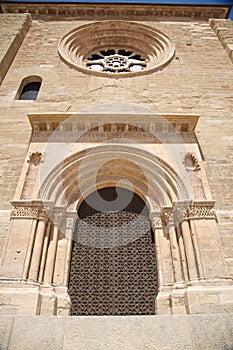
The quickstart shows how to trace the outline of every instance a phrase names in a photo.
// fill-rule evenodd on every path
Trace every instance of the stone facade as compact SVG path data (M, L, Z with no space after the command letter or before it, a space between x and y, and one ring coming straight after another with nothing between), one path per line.
M36 9L32 4L26 9L33 14L20 14L26 5L19 5L17 15L13 5L5 4L2 8L0 31L5 40L0 42L0 128L1 132L0 229L2 266L1 271L1 315L53 315L66 316L70 314L71 304L67 291L72 247L72 235L77 217L77 210L85 197L97 188L115 186L124 179L123 187L132 188L147 204L154 236L159 278L159 292L155 302L155 313L162 315L185 314L201 314L233 312L233 261L232 224L233 220L232 165L232 84L233 79L232 60L233 26L231 21L226 20L226 8L193 8L190 15L190 8L166 8L136 6L134 11L125 5L112 8L105 6L58 6L55 14L53 5L43 5ZM122 73L112 70L96 74L81 65L85 63L85 49L92 55L97 50L106 50L107 39L115 49L113 57L117 66L121 60L129 68L127 58L122 58L122 49L133 49L152 70ZM28 77L41 77L42 84L36 101L18 99L21 82ZM155 69L157 58L145 56L150 48L159 47L168 59ZM79 47L77 65L62 55L73 57L73 52L63 37L65 33L73 33L72 45ZM74 35L84 28L91 28L94 41L87 29L83 41ZM98 21L107 20L105 41L98 32L103 27ZM140 48L136 36L145 35L148 42L142 40ZM164 43L164 37L169 38L168 47ZM106 57L101 57L101 64L106 64ZM163 38L163 45L159 45L159 35ZM151 40L158 40L156 44L150 46ZM207 20L214 15L217 19ZM126 20L135 24L125 24ZM112 30L116 39L112 40ZM139 28L145 28L145 34Z

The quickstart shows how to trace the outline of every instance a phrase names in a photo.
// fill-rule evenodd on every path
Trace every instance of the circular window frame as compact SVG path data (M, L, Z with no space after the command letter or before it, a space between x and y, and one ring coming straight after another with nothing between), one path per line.
M175 52L175 45L165 33L157 29L134 22L118 21L105 21L103 22L96 22L83 25L68 32L60 39L58 46L58 51L62 60L71 67L86 74L115 78L129 77L147 74L163 69L174 58ZM147 63L146 67L138 71L116 72L103 71L93 70L85 65L89 57L98 53L98 52L111 49L118 50L132 51L136 54L141 56Z

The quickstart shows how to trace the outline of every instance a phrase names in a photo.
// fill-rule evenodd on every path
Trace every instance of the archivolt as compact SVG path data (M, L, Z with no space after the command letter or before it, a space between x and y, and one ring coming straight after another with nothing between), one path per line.
M182 181L174 169L161 159L144 150L127 145L100 145L74 154L66 158L53 169L47 177L42 185L40 192L40 197L44 200L53 200L56 206L69 206L75 202L81 202L83 198L96 189L108 186L118 186L131 189L141 197L144 201L148 202L152 201L157 203L160 207L168 205L177 200L184 200L188 198L187 192Z

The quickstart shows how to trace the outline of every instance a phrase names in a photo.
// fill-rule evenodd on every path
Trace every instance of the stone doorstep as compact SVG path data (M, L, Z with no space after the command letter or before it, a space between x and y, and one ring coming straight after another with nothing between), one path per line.
M137 350L154 349L167 350L171 349L186 350L218 350L231 349L233 342L233 336L232 332L233 324L233 314L220 314L216 315L184 315L162 316L90 316L73 317L23 316L4 316L0 317L0 342L2 350L8 349L9 350L35 349L46 350L50 349L63 350L73 349L86 350L116 350L120 349L125 350Z

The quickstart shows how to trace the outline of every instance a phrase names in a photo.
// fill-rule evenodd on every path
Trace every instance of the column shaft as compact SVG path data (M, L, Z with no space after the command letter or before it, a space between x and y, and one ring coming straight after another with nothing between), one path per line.
M181 267L181 263L179 249L176 232L175 227L175 226L170 224L168 229L169 231L169 235L171 246L171 251L173 263L174 277L174 278L176 282L180 282L183 281L183 276Z
M23 279L24 279L28 278L30 262L32 257L33 245L35 238L36 229L37 223L37 219L33 219L32 222L31 227L30 238L29 242L26 256L25 261L23 273Z
M69 278L70 266L71 262L72 248L73 241L72 236L72 229L67 229L67 238L66 255L65 264L64 281L64 285L68 286Z
M195 257L192 240L190 231L189 224L187 220L183 220L181 224L182 235L183 237L186 254L188 267L189 277L191 280L194 279L198 277L197 270L196 262Z
M38 281L41 283L43 280L44 271L46 259L48 247L49 240L51 228L51 224L50 221L47 225L46 234L44 240L43 248L42 252L42 256L41 261L39 275Z
M199 275L201 278L204 277L204 272L201 259L199 246L198 243L196 235L195 223L193 219L190 219L191 232L193 241L194 248L196 259L198 269L199 273Z
M54 265L55 265L56 253L57 247L58 235L59 229L58 231L58 227L55 223L53 230L53 235L52 240L50 240L47 256L45 272L44 277L44 282L51 284L53 279Z
M40 263L41 258L43 241L46 227L46 222L42 220L39 220L37 227L36 234L33 251L30 269L29 276L30 279L37 280Z

